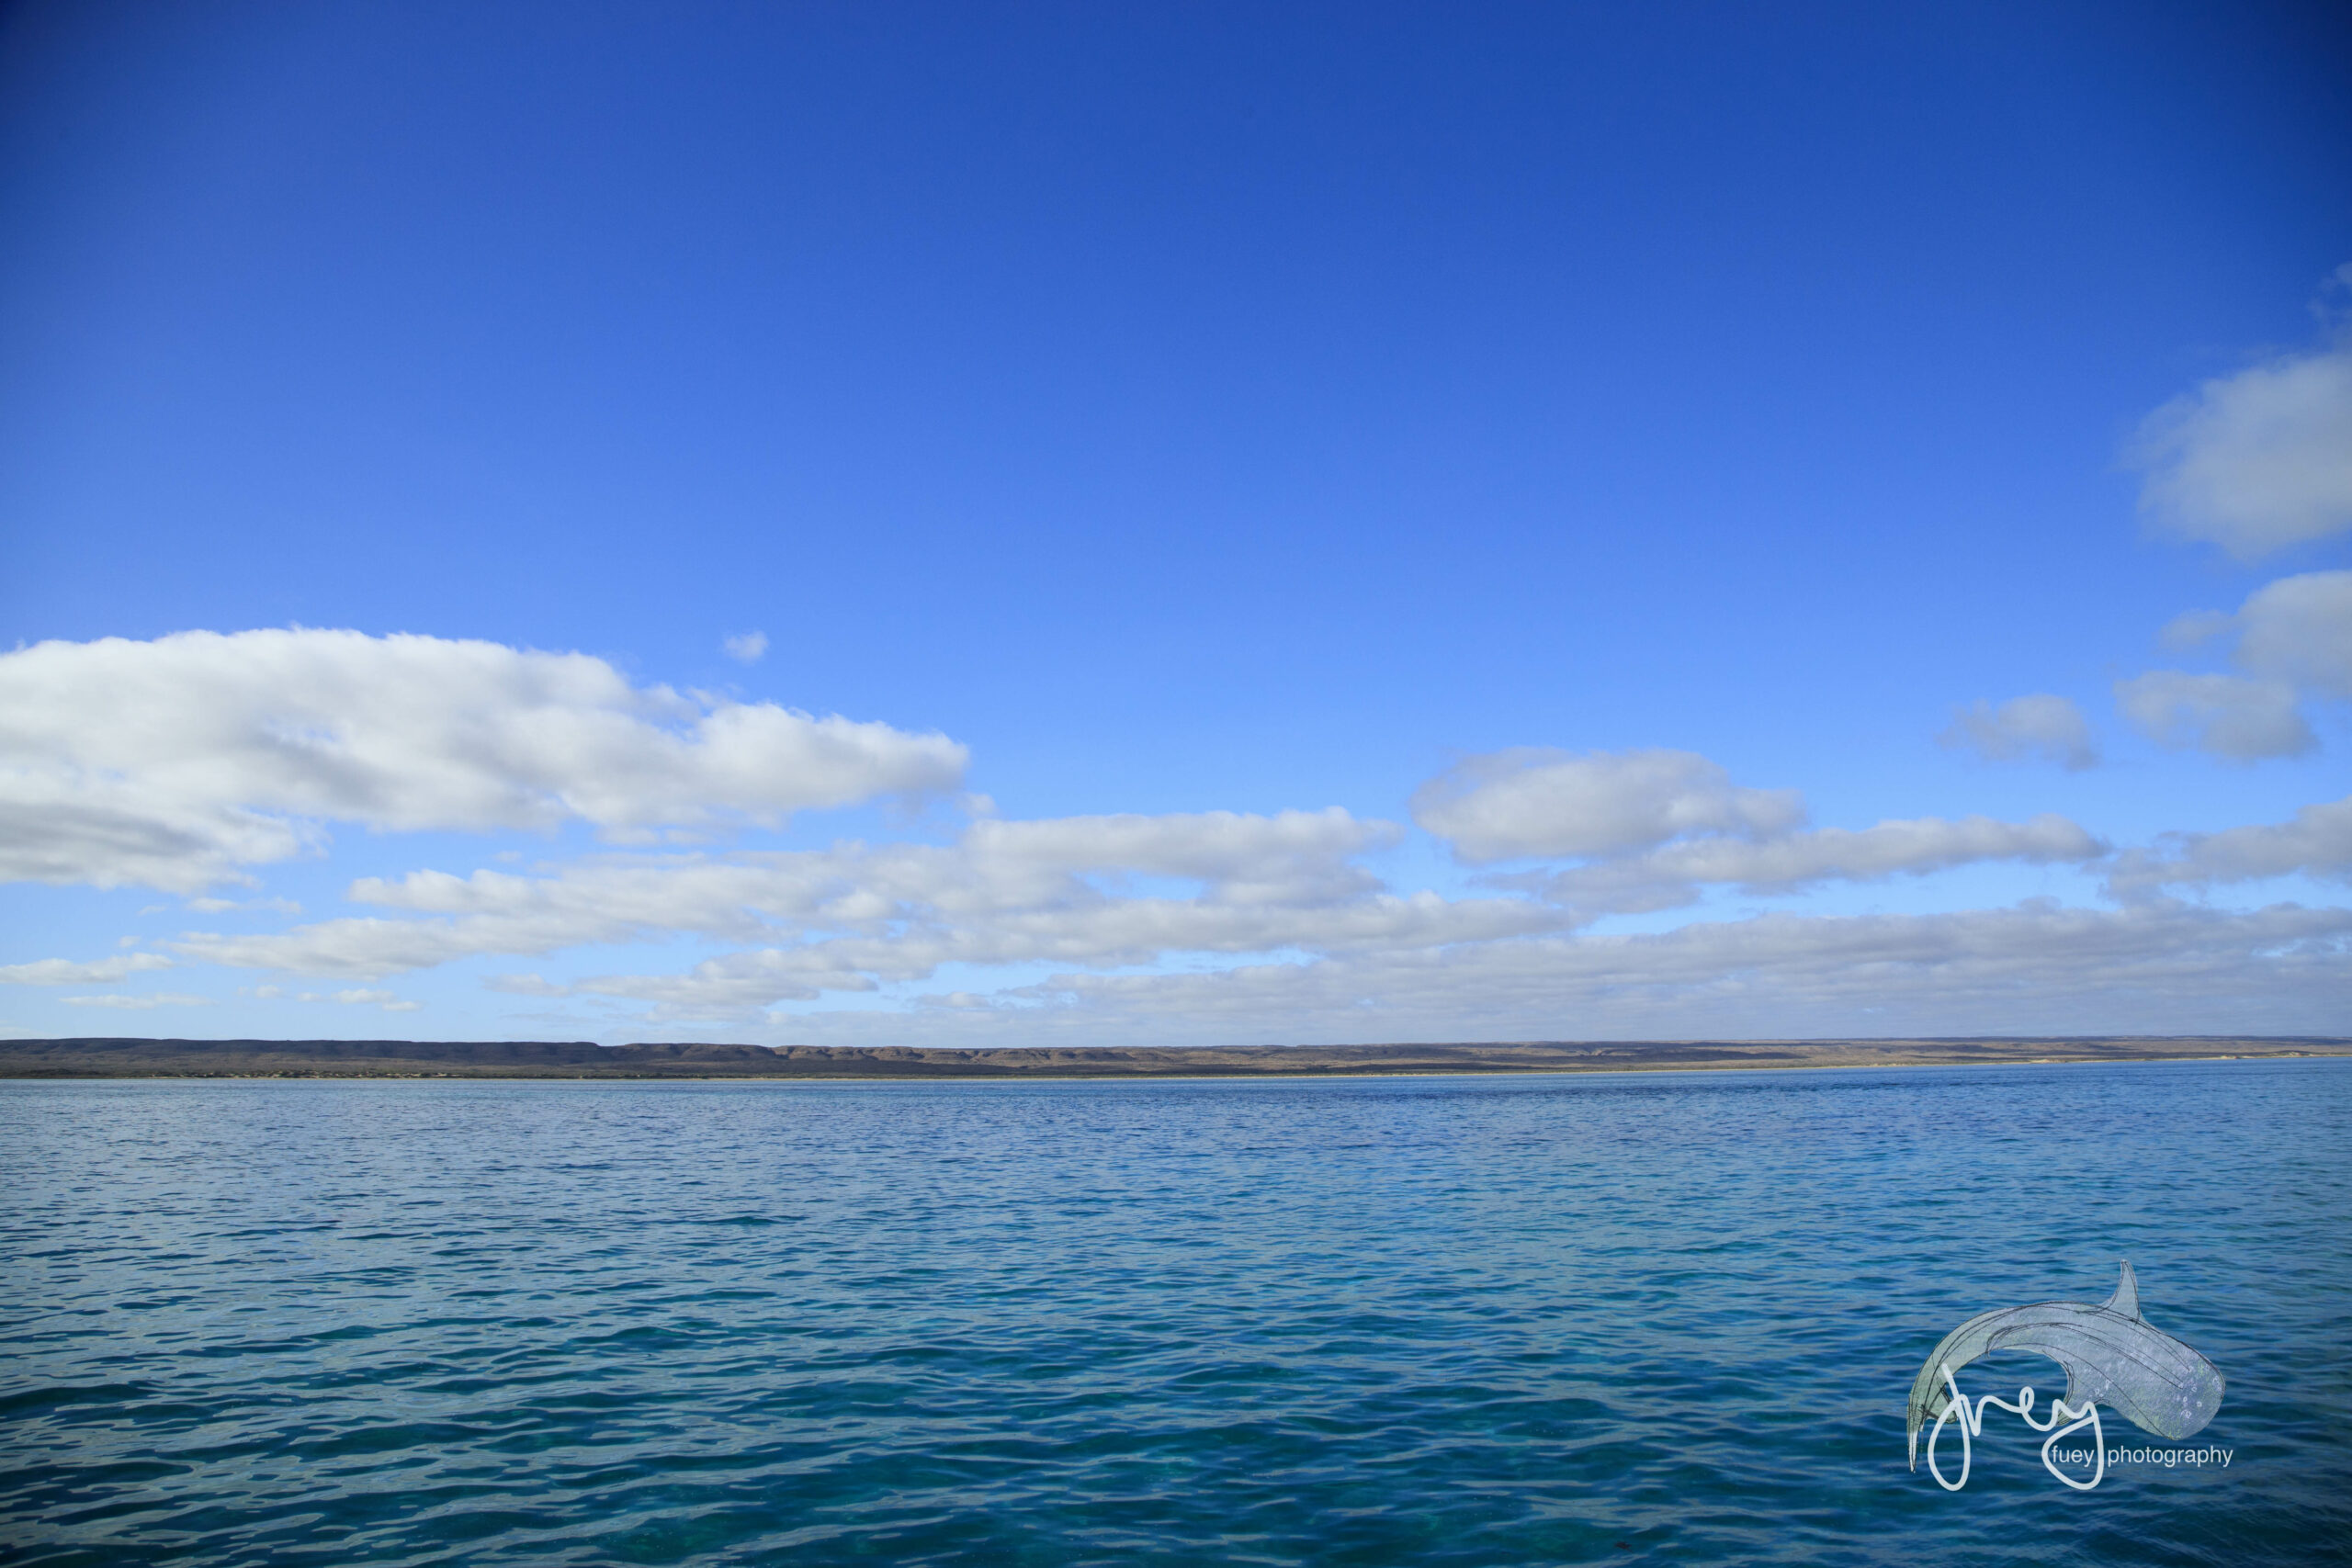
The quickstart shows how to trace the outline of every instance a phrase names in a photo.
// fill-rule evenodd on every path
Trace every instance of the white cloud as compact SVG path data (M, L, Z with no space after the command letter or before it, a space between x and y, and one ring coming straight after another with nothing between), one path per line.
M2352 336L2342 336L2315 353L2280 357L2211 381L2160 409L2144 422L2127 456L2145 471L2141 505L2155 525L2186 538L2215 543L2243 559L2352 528ZM2339 275L2352 282L2352 266Z
M2184 614L2163 628L2159 639L2168 648L2187 650L2234 634L2233 663L2259 678L2290 683L2312 696L2352 699L2352 570L2301 574L2278 580L2251 593L2234 615L2207 610Z
M726 637L723 643L723 649L729 657L745 664L754 663L763 656L769 646L769 640L763 631L754 630L749 632Z
M954 788L965 767L966 749L944 737L632 683L607 662L583 654L543 654L486 642L296 629L35 645L0 657L0 880L153 886L189 894L319 842L322 821L390 829L546 829L576 818L624 838L663 828L775 821L796 811Z
M1981 818L1888 822L1864 829L1786 830L1803 811L1793 793L1739 790L1702 758L1657 753L1569 760L1569 776L1606 807L1578 828L1586 842L1639 843L1679 826L1749 828L1748 834L1707 831L1561 871L1499 879L1555 899L1394 894L1356 863L1364 852L1396 840L1396 829L1339 810L973 822L952 846L842 844L824 852L606 855L533 876L483 870L463 877L435 872L355 883L351 897L396 914L328 921L271 935L190 935L175 945L184 955L230 964L369 979L480 954L534 955L684 932L735 945L681 974L600 974L558 985L534 974L501 976L492 987L518 995L596 997L653 1004L652 1019L751 1019L773 1005L925 979L944 965L1060 964L1102 972L1188 957L1228 962L1272 953L1328 958L1427 952L1562 932L1606 913L1686 903L1709 883L1776 892L1831 879L1868 879L1995 860L2078 861L2104 852L2082 828L2054 816L2016 825ZM1635 784L1664 780L1668 799L1626 803ZM1528 773L1558 765L1542 753Z
M2352 571L2331 570L2277 580L2250 594L2234 615L2202 610L2180 616L2163 629L2161 641L2183 650L2234 636L2232 661L2246 674L2240 676L2157 671L2116 683L2118 704L2133 726L2165 746L2193 746L2240 761L2303 754L2319 743L2297 705L2302 698L2352 699Z
M2008 861L2042 864L2084 862L2106 853L2106 847L2076 823L2046 813L2020 825L1977 816L1954 820L1935 818L1887 821L1865 829L1811 829L1758 842L1717 836L1673 843L1642 854L1606 860L1551 874L1538 883L1546 897L1590 914L1666 908L1690 902L1703 885L1737 885L1752 892L1785 892L1826 881L1870 881L1898 874L1922 875L1967 864Z
M704 965L695 994L773 1001L924 976L946 962L993 964L1041 962L1103 965L1149 962L1168 953L1240 953L1481 940L1561 926L1563 916L1520 898L1446 899L1388 893L1352 860L1397 836L1395 827L1336 809L1258 816L1227 813L974 822L953 846L845 844L817 852L610 856L571 863L547 876L481 871L462 878L435 871L354 884L354 899L426 919L349 918L266 935L191 935L175 944L185 954L232 965L369 979L485 953L525 956L684 931L753 947ZM671 979L616 977L585 986L616 994L675 990Z
M2036 694L2013 698L1996 707L1984 698L1955 711L1953 723L1939 738L1944 745L1971 750L1985 760L2002 761L2035 757L2077 772L2098 763L2098 751L2086 719L2074 702L2054 694Z
M166 1007L189 1007L211 1005L210 998L193 995L175 993L157 993L141 996L114 994L95 996L68 997L61 999L67 1005L109 1009L142 1010Z
M2195 747L2237 761L2300 755L2316 748L2316 738L2298 710L2294 689L2284 682L2164 670L2116 682L2116 702L2130 722L2158 743L2174 748Z
M222 881L245 880L238 867L286 859L322 843L322 835L314 824L266 816L232 806L190 799L146 780L122 776L125 771L80 767L61 761L33 761L13 744L6 717L0 716L0 881L85 884L104 887L141 885L189 895Z
M999 877L1104 873L1190 879L1210 884L1222 903L1326 901L1360 892L1371 885L1367 875L1349 863L1356 854L1394 842L1399 832L1391 823L1359 819L1339 807L1317 811L1285 811L1271 817L1225 812L1150 816L1130 814L1019 821L986 819L972 823L962 843L974 864Z
M489 986L512 995L585 1001L649 1030L719 1021L768 1036L871 1040L910 1028L906 1001L868 1011L776 1013L778 1007L917 985L950 967L1012 972L1001 984L914 1000L924 1038L1016 1043L1072 1028L1141 1039L1574 1037L1603 1034L1817 1032L2082 1027L2179 1029L2235 997L2238 1027L2305 1028L2346 972L2352 909L2215 912L2149 895L2159 886L2342 867L2352 833L2352 802L2309 809L2290 824L2174 839L2117 862L2118 910L2067 909L2048 902L1951 915L1699 921L1657 937L1598 936L1585 928L1604 915L1686 904L1712 886L1767 895L1993 862L2071 864L2104 857L2106 846L2064 817L1893 819L1862 829L1809 829L1796 791L1745 789L1702 756L1665 750L1613 755L1522 750L1469 759L1415 795L1416 813L1470 862L1553 861L1488 877L1494 896L1393 892L1362 863L1400 830L1340 810L974 820L949 844L843 842L812 851L608 852L527 873L505 869L357 880L348 893L377 913L260 934L191 933L172 945L182 958L334 977L348 988L295 998L414 1011L418 1005L367 982L459 959L693 937L722 949L678 972L497 976ZM169 998L72 998L85 1006L176 1006Z
M1516 859L1607 854L1652 845L1683 834L1708 832L1770 836L1801 823L1804 810L1798 792L1736 787L1721 766L1692 752L1659 750L1580 755L1549 749L1523 748L1469 757L1417 791L1410 801L1413 817L1426 830L1449 841L1457 858L1476 865Z
M130 974L172 967L172 961L159 954L137 953L82 963L52 958L0 966L0 984L50 985L112 983Z
M335 1002L349 1005L376 1005L387 1011L411 1011L419 1010L422 1004L413 1000L402 1000L388 990L355 988L337 991L331 998Z
M1690 903L1707 885L1737 885L1757 892L1785 891L1828 880L1871 880L1899 874L1920 874L1985 861L2065 862L2096 858L2105 848L2079 826L2052 815L2018 825L1982 818L1890 821L1864 829L1803 829L1804 805L1797 791L1737 787L1720 766L1690 752L1655 751L1576 756L1525 749L1470 758L1414 795L1415 813L1425 828L1452 837L1457 856L1473 863L1523 858L1581 858L1586 863L1556 871L1529 871L1491 879L1498 886L1532 889L1590 919L1605 914L1652 911Z
M2175 651L2193 650L2230 632L2235 625L2235 617L2217 611L2200 610L2183 614L2165 625L2159 632L2159 641L2165 649Z
M1262 964L1205 975L1061 975L1011 995L1021 1005L933 1015L926 1028L966 1043L1035 1043L1062 1033L1186 1044L1240 1041L1543 1040L2129 1032L2338 1032L2352 982L2352 910L2281 905L2243 914L2171 904L2098 911L2035 899L2013 908L1929 915L1833 917L1774 914L1739 921L1696 922L1660 935L1532 938L1408 953L1351 954L1306 964ZM781 1037L835 1043L878 1039L905 1021L848 1012L796 1015L777 1026Z
M2169 886L2204 886L2251 881L2300 874L2337 881L2352 881L2352 796L2338 801L2304 807L2288 823L2251 825L2212 833L2166 834L2161 850L2130 852L2120 857L2111 878L2113 887L2127 895Z
M2233 658L2237 665L2260 677L2289 682L2312 695L2352 699L2352 570L2305 573L2273 581L2249 596L2233 621L2241 635Z
M883 983L922 980L948 962L986 967L1046 962L1106 969L1148 964L1173 955L1241 956L1281 951L1317 953L1412 951L1490 942L1569 924L1563 915L1518 897L1446 900L1426 892L1408 897L1380 893L1326 908L1221 908L1204 903L1148 899L1121 901L1096 914L1079 909L1042 909L898 933L741 951L703 962L684 975L604 975L556 988L525 976L515 988L537 994L589 994L656 1003L655 1019L747 1017L779 1001L814 999L828 992L874 991Z

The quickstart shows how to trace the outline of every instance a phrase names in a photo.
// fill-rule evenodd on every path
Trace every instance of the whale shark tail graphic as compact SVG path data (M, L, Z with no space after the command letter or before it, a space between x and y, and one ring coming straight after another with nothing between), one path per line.
M1948 1374L1995 1351L2021 1348L2050 1356L2068 1373L2065 1404L2079 1409L2104 1404L2151 1434L2178 1440L2199 1431L2220 1408L2226 1383L2218 1369L2200 1353L2149 1324L2141 1313L2135 1275L2126 1260L2112 1295L2102 1304L2053 1302L1979 1314L1948 1334L1916 1377L1905 1415L1912 1469L1917 1468L1920 1427L1942 1416L1954 1398Z

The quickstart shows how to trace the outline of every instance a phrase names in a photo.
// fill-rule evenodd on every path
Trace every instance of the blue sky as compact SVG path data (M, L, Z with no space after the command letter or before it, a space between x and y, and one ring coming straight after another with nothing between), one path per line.
M20 1034L356 1035L965 1043L2344 1029L2352 972L2352 37L2330 6L292 6L22 5L0 27L0 1024Z

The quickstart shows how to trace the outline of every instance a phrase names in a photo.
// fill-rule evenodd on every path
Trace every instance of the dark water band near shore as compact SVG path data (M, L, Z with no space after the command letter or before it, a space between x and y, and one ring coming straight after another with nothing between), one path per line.
M729 1044L309 1040L187 1040L104 1037L0 1041L0 1077L348 1077L917 1079L1018 1077L1260 1077L1398 1074L1860 1067L2200 1060L2352 1055L2352 1037L2115 1036L2020 1038L1922 1038L1786 1041L1538 1042L1189 1048L1117 1047L969 1049Z

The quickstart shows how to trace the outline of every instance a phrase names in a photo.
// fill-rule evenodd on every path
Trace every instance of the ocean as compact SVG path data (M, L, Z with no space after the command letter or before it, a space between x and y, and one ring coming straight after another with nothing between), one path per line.
M187 1080L0 1083L0 1558L21 1564L773 1564L2302 1563L2352 1559L2352 1060L1401 1078L866 1084ZM1905 1467L1905 1395L1943 1333L1987 1307L2107 1298L2128 1258L2145 1318L2218 1364L2227 1396L2206 1431L2172 1443L2102 1413L2115 1463L2090 1492L2061 1485L2018 1417L1990 1408L1960 1492ZM2064 1392L2055 1362L2007 1351L1961 1374L1969 1394Z

